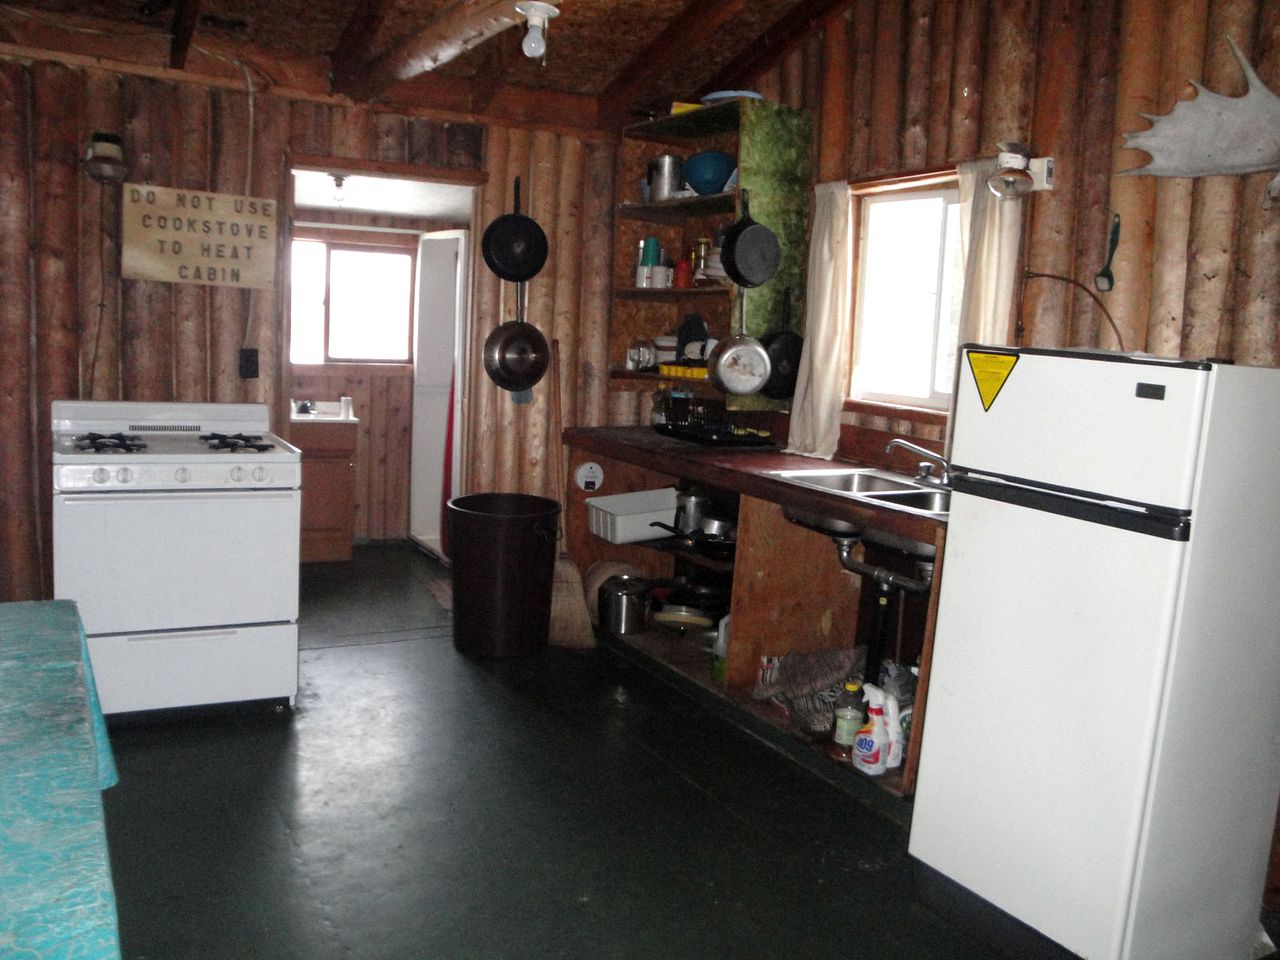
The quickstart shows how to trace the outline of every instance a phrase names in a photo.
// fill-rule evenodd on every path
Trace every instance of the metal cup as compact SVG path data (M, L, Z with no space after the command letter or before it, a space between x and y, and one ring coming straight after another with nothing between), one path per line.
M659 202L669 199L680 190L683 181L682 170L682 158L672 154L663 154L650 161L647 170L647 177L650 188L650 202Z

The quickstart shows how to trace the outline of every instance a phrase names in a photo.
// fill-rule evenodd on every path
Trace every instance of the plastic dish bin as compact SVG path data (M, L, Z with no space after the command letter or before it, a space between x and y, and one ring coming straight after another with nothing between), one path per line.
M678 491L672 487L585 499L589 512L589 529L591 533L613 543L626 543L668 537L671 531L649 525L656 521L674 525Z

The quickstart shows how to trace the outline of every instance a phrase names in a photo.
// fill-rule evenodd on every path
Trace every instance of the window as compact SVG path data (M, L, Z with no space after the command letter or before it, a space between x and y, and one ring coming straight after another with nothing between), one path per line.
M408 362L412 356L412 313L416 256L413 247L295 238L292 243L290 362L297 364L317 364L327 362Z
M854 350L850 395L854 399L945 409L949 405L958 336L964 270L959 234L960 197L952 176L947 184L939 185L936 177L929 186L887 187L883 184L855 188L858 258L853 302Z

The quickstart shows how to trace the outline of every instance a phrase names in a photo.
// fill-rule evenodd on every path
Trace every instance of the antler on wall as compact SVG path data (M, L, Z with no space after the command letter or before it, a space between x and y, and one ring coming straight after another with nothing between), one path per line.
M1231 38L1227 41L1247 81L1247 92L1242 97L1231 97L1212 92L1196 81L1190 81L1197 91L1195 99L1178 102L1167 115L1139 114L1152 123L1151 129L1125 134L1125 147L1147 151L1152 160L1144 166L1124 171L1120 175L1146 175L1184 177L1225 174L1244 174L1280 169L1280 97L1267 88ZM1280 173L1267 187L1267 207L1280 201Z

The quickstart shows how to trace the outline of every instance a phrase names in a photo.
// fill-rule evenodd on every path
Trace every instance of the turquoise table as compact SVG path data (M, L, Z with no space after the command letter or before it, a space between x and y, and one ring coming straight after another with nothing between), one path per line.
M65 601L0 604L0 957L16 960L120 960L117 919L107 848L101 792L118 780L90 668L86 642L74 602Z

